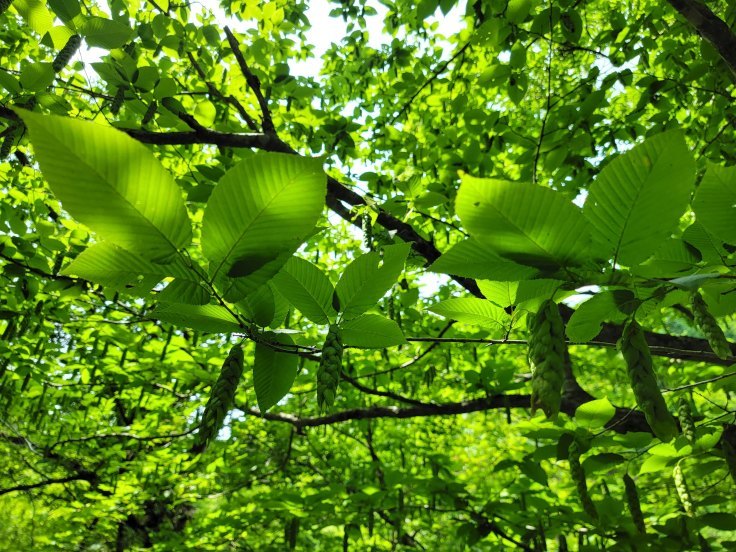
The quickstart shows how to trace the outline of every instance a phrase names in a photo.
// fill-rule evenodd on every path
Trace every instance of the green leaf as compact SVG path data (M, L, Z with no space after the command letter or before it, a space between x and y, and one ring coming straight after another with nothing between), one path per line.
M445 317L462 322L482 326L488 329L494 330L503 329L509 318L508 314L500 307L486 300L477 298L452 298L441 302L429 308L430 311Z
M89 46L97 47L109 50L122 47L133 38L134 34L133 30L119 21L107 19L95 16L91 16L81 23L79 30L80 34L85 37L86 41Z
M46 8L45 3L38 0L14 0L13 6L18 12L27 22L30 28L42 37L53 25L53 16L50 11Z
M534 279L536 280L519 281L515 282L509 281L498 281L478 280L478 285L485 298L499 306L505 308L515 305L528 302L534 299L552 299L555 293L563 282L558 280L546 279Z
M237 164L223 176L211 195L203 215L201 240L203 253L212 262L210 271L213 279L232 271L234 267L251 266L246 275L250 277L259 269L273 263L278 254L295 249L315 226L324 205L326 179L319 160L284 154L261 153L248 157ZM234 276L243 269L237 268ZM288 259L284 259L276 270Z
M566 326L566 334L573 343L584 343L593 339L597 336L606 320L614 322L622 322L627 319L640 303L631 291L625 290L614 290L601 292L577 306L576 310L570 318Z
M204 305L200 306L184 304L166 304L157 306L151 313L153 318L181 327L208 332L221 333L229 333L242 331L243 329L234 316L224 307L217 305Z
M733 514L722 512L710 512L702 515L698 518L700 522L707 526L718 530L727 531L736 531L736 518Z
M585 203L584 212L594 231L594 241L599 241L600 253L618 264L633 266L647 259L675 229L688 204L695 177L695 162L685 143L683 135L678 131L670 131L652 137L615 159L603 169L591 186Z
M29 130L35 154L44 176L64 208L78 220L88 226L104 239L154 262L167 262L191 241L192 230L181 192L171 176L145 147L123 133L110 127L78 120L17 110Z
M263 343L257 343L253 368L253 382L259 409L264 412L276 404L289 392L297 373L298 359L297 355L277 351L272 347ZM271 332L260 334L264 341L278 345L294 345L293 339L287 334L279 334Z
M342 332L343 345L361 348L384 348L401 345L406 343L403 333L396 322L383 316L374 314L366 314L345 322L340 325Z
M722 167L710 164L696 192L692 206L698 222L703 225L708 232L727 243L736 244L736 185L736 167Z
M194 282L198 281L196 274L188 269L179 262L166 265L153 263L135 254L107 242L103 242L90 246L60 272L65 275L74 275L93 282L115 289L120 289L141 279L152 280L154 285L167 276L173 276Z
M157 300L161 302L180 303L195 305L205 305L211 301L211 294L198 282L177 278L171 282L161 291L156 296Z
M454 245L427 269L434 272L476 279L486 279L500 281L512 281L529 279L537 275L538 271L530 267L524 266L499 256L489 245L477 239L469 238Z
M232 278L221 271L215 281L216 285L222 292L223 297L230 302L239 302L265 285L280 271L283 266L294 254L299 244L294 244L291 248L279 253L277 257L261 266L244 277Z
M410 248L409 244L398 244L384 247L382 257L376 252L366 253L356 258L344 271L335 289L338 296L342 314L345 319L353 318L373 307L385 294L397 280L403 269Z
M589 259L589 239L590 231L580 209L570 202L562 195L550 189L531 184L476 178L464 174L456 202L456 211L466 229L477 239L482 241L500 255L513 261L535 267L548 268L582 264Z
M78 0L48 0L48 5L54 12L59 19L67 25L73 27L73 20L82 13Z
M41 91L46 89L53 83L55 76L51 63L41 62L26 65L22 70L20 76L20 84L26 89L30 91Z
M590 429L602 428L609 422L614 415L616 411L615 407L605 398L597 400L593 400L583 404L576 409L574 417L578 426Z
M289 304L279 293L275 292L270 283L262 286L250 294L237 304L239 310L250 320L262 327L281 324L289 308Z
M328 324L335 314L332 304L334 288L327 276L311 262L297 257L292 257L275 277L272 282L278 291L294 306L310 320L318 324Z

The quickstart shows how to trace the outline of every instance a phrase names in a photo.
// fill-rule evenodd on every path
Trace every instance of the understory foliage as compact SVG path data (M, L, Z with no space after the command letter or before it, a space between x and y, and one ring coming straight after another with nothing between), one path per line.
M3 0L0 7L0 550L734 550L736 546L736 321L736 4L723 0L470 0L372 1Z

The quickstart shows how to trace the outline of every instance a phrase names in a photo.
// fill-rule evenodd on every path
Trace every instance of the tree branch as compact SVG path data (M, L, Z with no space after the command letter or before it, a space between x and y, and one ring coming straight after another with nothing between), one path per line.
M682 15L695 30L716 49L731 70L736 77L736 37L727 24L712 12L705 3L695 0L668 0L669 4Z
M88 472L82 472L77 474L63 478L50 479L35 483L0 489L0 495L2 495L14 492L26 491L54 484L61 484L76 481L86 481L91 484L96 480L95 474Z
M261 412L257 410L244 407L240 409L247 413L269 421L288 423L299 429L330 425L353 420L363 420L385 418L404 419L421 417L454 415L508 408L529 408L531 399L529 395L494 395L487 397L454 403L426 404L404 408L379 406L345 410L322 416L300 418L292 414L284 413ZM615 414L606 426L620 433L633 431L644 432L651 432L643 414L637 410L625 408L617 408ZM563 397L561 411L572 416L576 409L586 401L579 397Z
M227 25L224 29L228 42L249 87L255 95L262 114L262 128L265 133L276 135L275 129L267 103L262 93L259 80L250 69L241 51L237 40Z

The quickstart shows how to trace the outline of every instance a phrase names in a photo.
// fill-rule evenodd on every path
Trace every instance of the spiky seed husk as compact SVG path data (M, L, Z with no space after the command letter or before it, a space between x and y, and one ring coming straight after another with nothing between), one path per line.
M68 40L64 47L57 54L52 63L53 72L58 73L67 66L73 56L80 47L82 39L80 35L74 34Z
M685 396L678 398L678 415L680 422L681 429L683 434L691 444L695 442L695 424L692 415L692 411L690 402Z
M731 356L731 352L730 345L725 336L723 331L717 322L715 318L708 309L707 305L699 292L696 291L691 294L691 307L695 323L705 336L713 352L720 358L726 360Z
M736 427L730 424L724 426L724 430L721 439L721 446L728 469L735 484L736 482Z
M580 462L580 449L577 441L573 441L570 445L568 451L568 458L571 477L576 486L577 492L584 512L594 519L598 518L597 510L589 495L584 471Z
M683 473L679 461L673 469L673 479L677 493L683 508L687 515L693 517L695 513L694 505Z
M566 346L564 332L564 325L557 306L552 300L547 300L542 304L534 317L530 319L529 326L528 359L532 374L532 396L531 401L532 415L538 407L543 410L548 418L556 416L560 410L564 373Z
M11 5L13 1L14 0L0 0L0 15L2 15Z
M678 433L676 421L668 409L657 383L650 352L642 331L637 322L632 319L626 325L618 344L620 350L626 362L630 383L638 405L645 415L647 421L656 437L665 442L671 441Z
M640 534L646 534L646 528L640 505L640 501L636 485L633 479L626 473L623 478L627 503L634 524Z
M232 347L222 367L217 380L212 389L201 420L195 444L192 448L192 452L196 454L203 452L212 438L217 435L222 426L225 416L232 406L237 388L243 372L244 358L242 347L237 345Z
M343 346L341 340L341 333L338 325L331 325L329 329L323 345L321 358L317 373L317 394L318 406L322 410L333 405L334 403L342 369L342 364Z

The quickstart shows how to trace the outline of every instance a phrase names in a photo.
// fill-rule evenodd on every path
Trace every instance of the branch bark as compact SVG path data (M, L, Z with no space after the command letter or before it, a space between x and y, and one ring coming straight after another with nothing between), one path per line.
M736 78L736 37L727 24L722 20L703 2L695 0L668 0L669 4L682 15L701 37L708 41L718 52Z
M258 410L244 407L239 409L252 415L270 421L288 423L299 429L330 425L353 420L363 420L384 418L405 419L420 417L455 415L499 409L514 408L529 408L531 399L529 395L494 395L488 397L453 403L433 404L424 404L420 406L411 406L406 408L377 406L345 410L322 416L308 417L300 417L287 413L260 412ZM634 431L641 432L651 432L643 414L637 410L625 408L617 408L613 417L607 425L616 432L623 433ZM588 400L580 396L564 397L561 410L571 416L579 406Z

